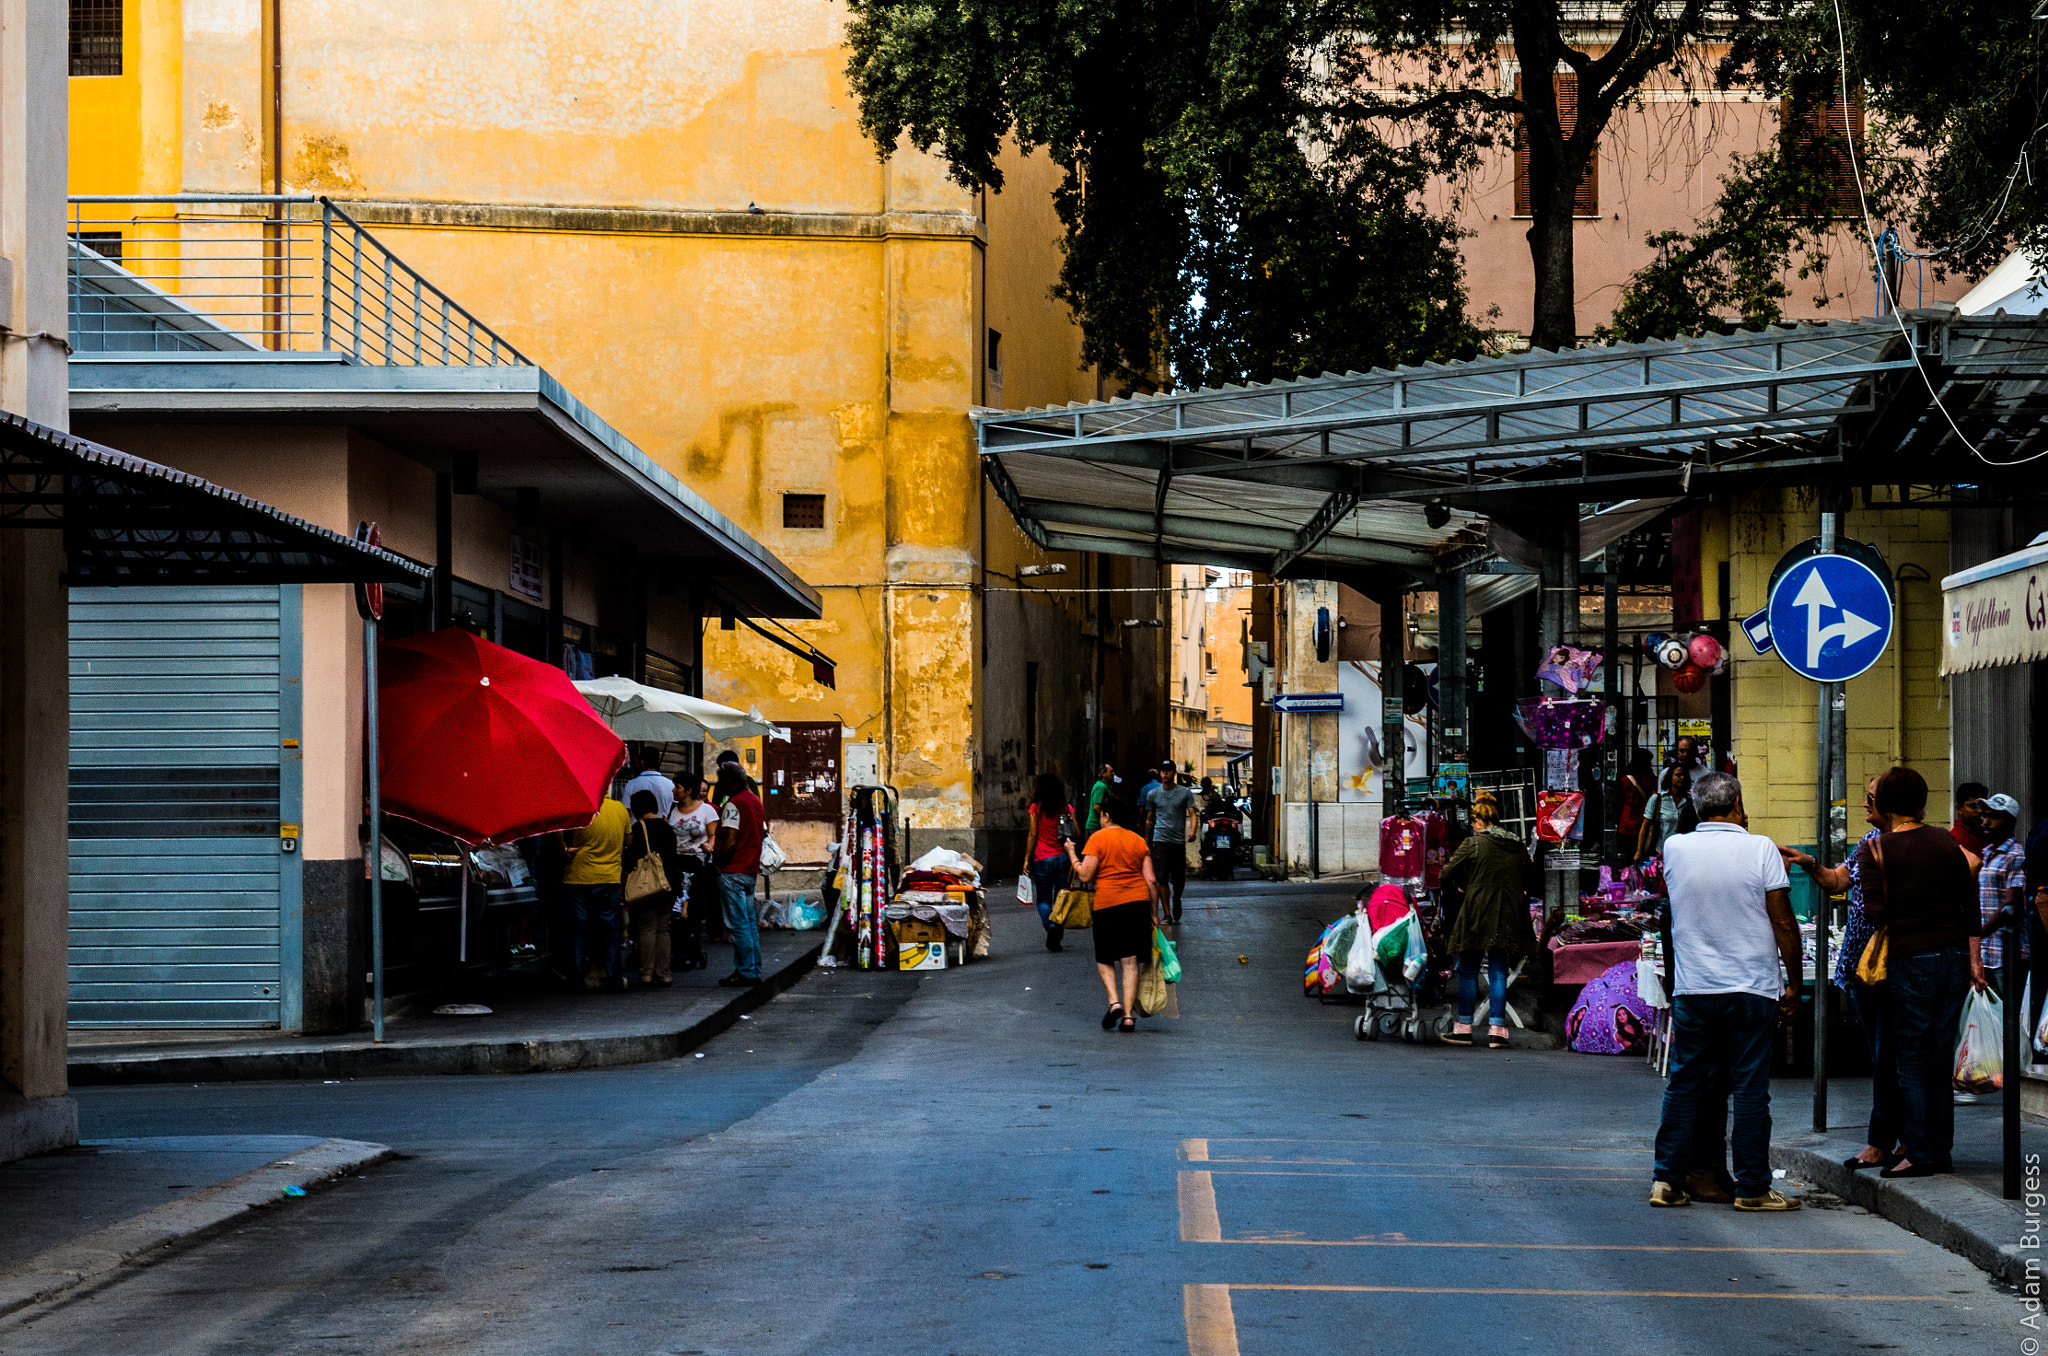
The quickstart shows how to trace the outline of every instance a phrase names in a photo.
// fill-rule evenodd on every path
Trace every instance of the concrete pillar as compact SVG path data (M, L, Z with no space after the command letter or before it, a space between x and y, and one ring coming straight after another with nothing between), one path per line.
M0 1161L76 1143L76 1108L65 1094L68 895L68 619L62 534L47 529L0 529ZM0 348L0 407L57 429L68 428L65 196L68 171L67 5L62 0L0 0L0 321L10 333Z

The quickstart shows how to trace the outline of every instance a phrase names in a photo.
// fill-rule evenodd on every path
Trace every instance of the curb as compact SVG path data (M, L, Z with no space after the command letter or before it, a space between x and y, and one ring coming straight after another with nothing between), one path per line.
M1861 1149L1860 1142L1806 1138L1803 1142L1771 1145L1769 1161L1795 1178L1862 1207L1962 1257L1999 1280L2018 1285L2028 1279L2026 1261L2019 1245L2024 1223L2019 1202L2006 1202L1952 1175L1884 1181L1870 1173L1851 1173L1841 1162Z
M333 1138L253 1170L50 1249L0 1275L0 1315L12 1313L104 1277L145 1254L196 1239L256 1209L274 1206L284 1199L285 1187L311 1188L395 1156L389 1146Z
M126 1055L72 1061L67 1068L72 1087L173 1082L191 1083L478 1074L522 1074L624 1066L677 1058L735 1025L738 1019L789 988L814 967L822 947L815 944L754 988L738 992L717 1008L677 1031L579 1037L462 1041L415 1045L377 1045L367 1042L305 1050Z

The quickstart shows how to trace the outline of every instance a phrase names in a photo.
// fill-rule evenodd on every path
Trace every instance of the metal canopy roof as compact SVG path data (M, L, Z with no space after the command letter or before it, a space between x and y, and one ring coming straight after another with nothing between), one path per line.
M1026 531L1046 547L1233 565L1284 576L1389 565L1423 568L1474 539L1472 514L1512 516L1640 496L1668 496L1768 472L1802 481L1847 479L1860 483L1982 481L2000 474L1969 458L1927 393L1930 384L1987 455L2018 461L2041 439L2048 373L2048 322L2036 317L1960 317L1952 312L1913 312L1896 319L1810 324L1696 339L1549 352L1018 411L975 411L984 470ZM1430 528L1423 515L1431 501L1453 511L1443 528Z
M194 476L60 432L11 413L0 413L0 528L62 529L67 558L66 583L77 585L216 583L418 582L432 571L391 552L365 545Z

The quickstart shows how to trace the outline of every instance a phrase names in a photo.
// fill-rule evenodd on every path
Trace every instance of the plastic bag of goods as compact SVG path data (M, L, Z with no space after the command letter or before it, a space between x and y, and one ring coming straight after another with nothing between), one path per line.
M2003 1085L2003 1005L1997 997L1987 991L1972 989L1965 1001L1955 1055L1953 1086L1957 1092L1981 1093L1999 1090Z

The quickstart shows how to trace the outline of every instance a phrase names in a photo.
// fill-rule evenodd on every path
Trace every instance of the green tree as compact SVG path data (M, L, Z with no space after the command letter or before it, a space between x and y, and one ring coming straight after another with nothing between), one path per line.
M1342 39L1342 9L1300 0L853 0L851 75L867 132L885 156L905 137L922 150L938 149L958 183L999 190L1004 140L1047 152L1064 173L1055 201L1064 230L1064 258L1056 292L1083 327L1083 357L1136 385L1167 365L1179 385L1282 378L1393 363L1472 356L1487 336L1468 320L1456 226L1421 203L1432 170L1424 149L1390 144L1347 122L1317 55Z

